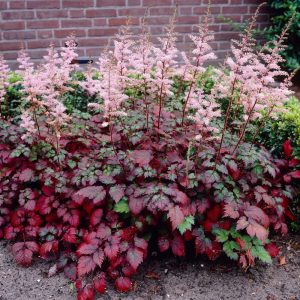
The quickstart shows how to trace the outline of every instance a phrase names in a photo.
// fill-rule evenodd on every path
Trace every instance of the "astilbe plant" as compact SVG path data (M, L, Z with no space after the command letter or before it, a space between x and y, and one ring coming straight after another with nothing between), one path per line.
M205 62L215 58L208 43L214 38L209 29L209 16L196 34L191 36L194 46L190 56L177 50L173 19L158 47L152 43L144 24L140 39L136 41L130 34L129 28L123 28L114 45L114 51L105 51L98 61L99 69L95 70L90 66L85 74L86 81L74 82L72 74L76 66L70 64L76 56L75 43L72 37L59 53L51 46L43 64L35 68L23 50L19 58L24 100L21 118L2 117L0 135L0 237L12 241L12 251L18 264L29 266L36 255L52 262L49 277L62 270L69 280L75 281L79 299L93 299L95 292L105 293L107 276L115 281L116 290L123 292L128 291L133 287L130 278L147 256L148 243L156 245L160 252L170 251L178 257L185 256L187 243L194 245L196 255L204 254L212 261L224 253L247 269L257 259L269 263L278 253L276 246L268 238L272 232L287 234L285 217L290 215L288 207L293 191L286 176L292 176L285 160L274 159L265 148L244 142L245 132L253 120L259 120L284 101L290 93L285 82L279 87L272 85L278 75L288 76L277 67L282 58L278 55L284 36L280 37L274 48L256 53L251 35L256 15L253 22L240 41L233 44L233 57L226 60L229 69L216 71L217 82L210 92L205 90L199 77L206 72ZM91 113L68 115L62 100L65 93L71 90L77 83L93 101L89 105ZM1 100L5 95L7 67L1 58ZM224 114L220 103L227 100L228 104ZM178 65L178 56L183 57L184 65Z

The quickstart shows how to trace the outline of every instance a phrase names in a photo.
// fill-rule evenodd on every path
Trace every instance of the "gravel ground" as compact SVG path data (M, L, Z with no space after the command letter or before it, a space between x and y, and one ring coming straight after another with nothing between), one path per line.
M115 300L160 300L167 299L202 300L235 299L252 300L300 300L300 237L290 237L284 240L278 241L281 245L281 255L285 257L287 263L280 265L276 258L271 266L260 264L246 273L243 272L227 259L221 259L216 262L210 262L201 258L197 259L179 260L175 258L159 257L152 257L142 266L134 284L134 291L125 295L115 292L110 285L106 294L98 299ZM43 300L47 299L64 300L76 299L72 286L62 275L57 275L47 279L47 273L51 264L37 260L30 268L23 268L16 266L10 252L10 246L2 241L0 245L0 300L25 300L34 299Z

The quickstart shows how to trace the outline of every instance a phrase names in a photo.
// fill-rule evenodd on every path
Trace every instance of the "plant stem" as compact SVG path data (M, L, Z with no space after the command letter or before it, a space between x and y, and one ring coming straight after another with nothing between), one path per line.
M227 128L228 118L229 120L229 115L233 101L233 96L235 88L236 81L236 77L233 81L232 85L232 89L230 98L229 103L227 108L224 122L224 126L223 126L221 139L218 151L216 157L216 162L219 158L222 146L224 139L225 132Z

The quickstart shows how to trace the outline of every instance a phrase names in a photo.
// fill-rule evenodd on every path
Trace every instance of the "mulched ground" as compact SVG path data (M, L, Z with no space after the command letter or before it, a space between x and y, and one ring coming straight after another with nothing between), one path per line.
M289 237L277 242L281 247L281 256L285 258L286 264L281 258L281 266L276 258L271 266L260 264L246 273L236 267L234 263L225 259L220 259L216 262L210 262L202 258L182 260L174 258L152 256L143 266L135 279L134 291L125 295L115 292L112 287L108 287L108 292L99 299L114 300L120 299L125 300L161 300L166 299L183 300L235 300L239 299L248 300L300 300L300 237ZM11 255L9 243L1 242L0 247L0 300L27 300L31 299L46 300L50 299L61 300L77 299L71 284L60 274L47 279L47 273L52 264L37 260L30 268L23 268L16 266Z

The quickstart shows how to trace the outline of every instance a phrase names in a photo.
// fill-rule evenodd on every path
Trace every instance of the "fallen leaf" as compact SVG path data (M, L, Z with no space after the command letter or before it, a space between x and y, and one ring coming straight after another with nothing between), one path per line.
M55 264L49 269L48 273L48 277L51 277L57 273L57 265Z
M153 272L149 272L144 276L147 278L154 279L155 280L159 280L160 278L160 277L157 273Z
M286 260L285 256L280 256L279 259L279 264L280 266L285 265L286 265Z

